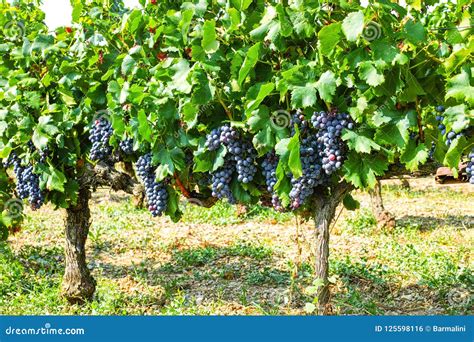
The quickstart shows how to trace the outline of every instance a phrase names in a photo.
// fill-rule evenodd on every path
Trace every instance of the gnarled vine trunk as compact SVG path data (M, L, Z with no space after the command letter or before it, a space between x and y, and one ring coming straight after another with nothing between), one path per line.
M330 230L330 226L333 221L337 207L342 201L344 197L352 188L349 184L343 183L339 183L330 194L323 196L316 196L314 203L314 214L316 238L315 245L315 274L316 278L322 280L323 284L319 289L317 294L318 298L318 304L317 313L321 315L330 313L330 292L328 279L329 277L329 252Z
M393 229L395 226L395 219L394 215L385 209L381 192L381 183L378 179L373 189L369 190L369 192L371 199L372 209L377 221L378 228L384 228Z
M92 195L88 186L82 186L79 191L77 202L76 206L71 206L66 210L65 227L65 235L66 239L65 248L65 272L62 285L62 295L72 304L81 303L92 298L94 294L96 285L95 281L91 275L86 263L86 256L85 245L89 231L91 214L90 215L89 200Z

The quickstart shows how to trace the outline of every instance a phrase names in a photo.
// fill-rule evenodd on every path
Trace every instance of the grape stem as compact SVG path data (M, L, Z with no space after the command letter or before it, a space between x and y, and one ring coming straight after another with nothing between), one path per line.
M190 191L184 186L179 177L177 173L175 171L174 176L175 180L177 185L181 192L184 196L184 197L189 198L191 197Z

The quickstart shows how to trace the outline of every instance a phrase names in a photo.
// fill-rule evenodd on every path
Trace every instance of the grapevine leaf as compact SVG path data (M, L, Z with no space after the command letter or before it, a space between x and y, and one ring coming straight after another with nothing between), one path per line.
M290 140L288 144L289 155L288 158L288 165L290 170L294 176L294 177L298 178L302 176L302 166L300 156L300 149L299 132L297 128L296 127L296 132L292 138Z
M239 72L238 82L239 86L241 86L247 76L252 69L253 69L257 62L259 57L259 53L261 44L260 43L256 43L256 44L249 48L249 49L246 56L242 66Z
M358 153L351 151L348 156L348 157L343 166L345 178L358 188L374 188L376 181L376 176L381 176L388 168L388 161L380 155L373 155L362 158Z
M343 203L344 207L348 210L356 210L360 208L360 202L353 198L353 197L351 194L347 194L343 199Z
M134 58L130 55L126 55L122 62L121 69L122 74L127 75L129 74L136 64L136 62Z
M142 138L143 139L151 143L153 141L152 138L152 130L149 124L147 116L144 110L142 108L138 113L138 132Z
M237 9L241 11L243 11L247 9L250 5L252 2L252 0L231 0L232 5Z
M426 40L426 33L425 29L421 23L417 22L416 23L412 20L408 20L404 28L404 35L408 41L416 45Z
M445 155L444 159L443 164L448 166L452 168L453 173L456 178L458 173L457 169L459 164L461 160L461 154L467 144L465 137L462 137L454 139Z
M474 105L474 87L470 83L469 74L463 69L460 74L454 76L448 80L447 90L445 99L454 98L460 101L466 101L472 105Z
M469 120L466 114L467 110L464 104L455 106L447 108L444 113L445 118L444 122L446 123L447 130L452 130L458 133L469 126Z
M203 26L203 37L201 45L205 52L209 54L213 53L217 51L219 47L219 43L216 38L215 21L213 20L209 20L211 21L206 21Z
M362 34L364 27L364 15L361 11L349 13L342 23L342 30L348 41L356 41L358 37Z
M369 132L360 132L360 133L350 130L345 130L342 136L342 140L346 141L348 146L352 150L354 150L359 153L369 153L373 150L380 150L380 146L376 143L368 136Z
M400 161L404 164L408 170L413 171L417 170L419 165L425 163L428 158L428 152L426 147L424 144L420 144L417 146L415 140L410 140L400 157Z
M58 190L56 191L64 192L64 185L66 182L66 176L60 171L56 169L52 166L50 166L47 175L48 176L46 186L49 191Z
M171 69L175 72L173 76L173 88L183 93L187 94L191 92L192 88L191 84L188 81L188 76L190 72L189 62L184 59L180 59L178 63L172 66Z
M364 80L371 86L377 86L381 84L385 81L385 78L383 74L379 72L371 61L366 61L359 63L358 68L359 66L359 76Z
M258 84L257 87L259 89L255 99L253 99L247 103L247 111L251 111L257 108L260 104L274 89L274 83L267 83L265 84ZM251 98L252 97L248 94L247 98ZM251 92L249 89L249 93Z
M295 87L292 91L291 102L293 108L304 108L312 106L315 104L317 99L316 94L316 87L309 85L307 86L299 86Z
M341 23L337 22L323 27L318 33L318 38L319 50L324 56L328 56L334 52L334 48L340 42Z
M334 93L335 95L336 87L336 81L335 76L333 72L328 70L322 74L320 78L316 83L316 87L318 90L320 97L325 101L329 103L331 103Z

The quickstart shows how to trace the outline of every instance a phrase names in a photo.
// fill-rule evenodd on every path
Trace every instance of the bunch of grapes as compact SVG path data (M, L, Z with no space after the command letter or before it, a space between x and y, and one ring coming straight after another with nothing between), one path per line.
M305 134L309 128L309 123L306 119L303 112L301 110L297 110L297 112L291 116L290 125L291 136L292 136L296 133L295 126L295 124L298 128L301 134Z
M435 108L438 113L440 113L440 114L436 115L436 119L439 123L438 128L442 136L446 135L446 142L445 142L447 146L450 146L454 139L455 139L459 138L463 136L463 132L457 133L452 130L450 132L446 133L446 127L443 123L444 119L444 117L441 113L443 113L445 109L444 108L444 107L440 105Z
M113 129L110 122L106 118L101 118L96 121L91 129L89 139L92 143L92 147L90 152L90 156L91 160L96 160L107 161L110 159L112 152L112 148L109 143L110 138L113 134Z
M30 204L32 209L36 210L40 208L44 202L44 195L41 190L39 184L39 179L38 175L34 174L32 165L23 166L20 159L14 155L12 161L14 167L14 171L17 179L17 186L16 188L19 199L27 199Z
M230 204L237 203L232 193L230 185L231 183L235 166L232 161L226 161L223 167L220 168L211 174L211 180L212 196L221 199L227 198Z
M127 138L119 142L119 147L122 152L127 155L131 155L134 153L133 146L133 139L129 138Z
M165 183L156 181L155 168L152 163L152 154L147 154L143 156L140 156L136 164L137 172L138 175L144 184L145 188L147 202L148 204L148 208L151 213L153 217L160 216L166 211L167 207L168 199L168 195Z
M469 181L469 183L474 185L474 147L469 154L468 156L469 160L466 170Z
M235 167L237 172L237 178L239 182L246 184L252 181L257 171L257 167L255 165L255 161L257 154L251 143L243 140L236 129L227 124L212 130L210 134L207 135L205 146L211 151L218 149L222 145L226 146L228 152L232 155L232 159L235 163Z
M341 168L343 159L343 149L344 145L341 136L343 128L353 129L354 125L350 117L347 113L337 113L315 112L311 119L314 128L318 130L316 135L318 143L319 156L321 157L322 167L326 174L329 175Z
M291 206L293 209L297 209L303 204L306 199L314 193L314 188L319 185L323 184L325 180L324 173L322 167L322 161L320 155L319 157L318 148L319 144L316 135L312 134L311 135L302 139L300 145L300 156L302 167L302 176L298 178L292 177L291 182L292 188L290 192Z
M218 149L221 145L221 127L211 130L210 134L207 135L206 139L205 146L209 151L213 151Z
M262 163L263 174L265 178L267 189L268 192L272 194L272 204L275 209L279 211L283 211L284 209L280 200L273 187L277 184L276 170L279 160L278 156L275 154L275 150L266 155Z

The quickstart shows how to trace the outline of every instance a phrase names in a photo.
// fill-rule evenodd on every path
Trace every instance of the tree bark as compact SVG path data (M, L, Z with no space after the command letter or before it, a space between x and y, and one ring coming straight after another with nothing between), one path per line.
M330 302L329 275L329 249L330 227L335 215L336 210L346 194L352 189L352 186L346 183L341 183L332 189L331 193L326 196L315 196L314 207L314 214L316 238L315 251L316 260L315 263L315 272L316 278L322 280L323 284L319 289L317 294L318 298L318 305L317 312L320 316L331 312Z
M62 284L62 294L71 304L82 303L93 298L96 285L95 281L91 275L86 263L86 258L85 245L87 237L89 231L91 214L90 215L89 200L92 195L88 186L81 186L76 205L70 207L66 210L65 227L66 242L65 247L65 272Z
M372 209L377 221L378 228L393 229L395 226L395 218L393 214L386 210L384 206L383 201L381 190L381 183L378 179L374 188L369 190L369 192L371 199Z

